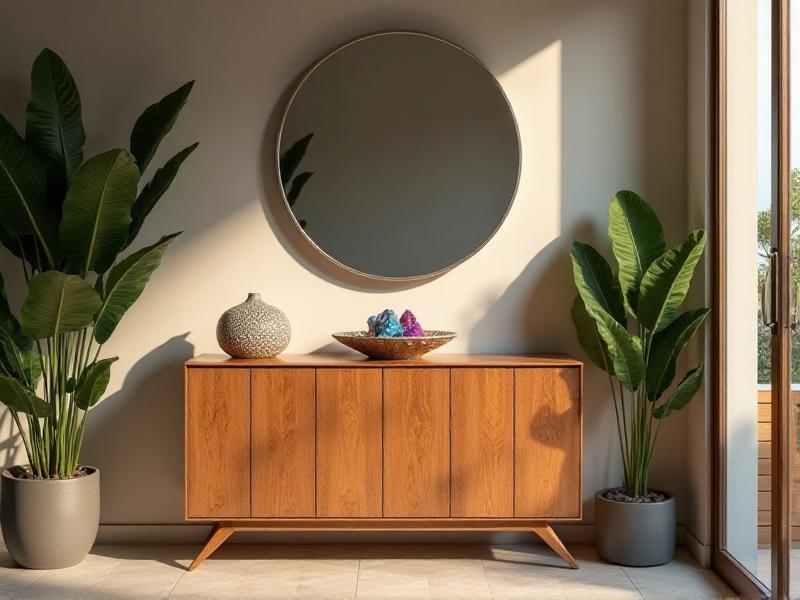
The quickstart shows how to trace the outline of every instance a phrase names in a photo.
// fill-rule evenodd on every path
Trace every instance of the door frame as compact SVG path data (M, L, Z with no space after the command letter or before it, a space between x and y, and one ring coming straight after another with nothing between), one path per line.
M711 395L712 399L712 568L739 594L748 598L789 598L789 558L791 547L791 481L790 428L791 418L790 385L791 312L790 303L791 257L787 252L780 253L777 272L777 330L772 340L772 439L771 570L772 594L724 548L725 515L726 395L725 377L726 369L726 196L727 157L726 146L726 0L711 0L711 83L710 87L711 147L711 195L712 301L713 312L711 353L712 365ZM790 248L791 229L789 159L789 0L772 0L772 160L774 177L773 192L777 209L777 240L779 248Z

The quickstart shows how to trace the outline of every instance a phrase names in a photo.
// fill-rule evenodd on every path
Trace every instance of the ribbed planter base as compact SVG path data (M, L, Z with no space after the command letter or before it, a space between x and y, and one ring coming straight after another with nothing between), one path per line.
M80 563L90 550L96 538L99 524L100 505L99 470L92 467L84 467L90 473L82 477L60 480L35 480L15 478L7 468L1 473L2 486L0 501L0 521L4 541L13 559L23 567L34 569L54 569L68 567Z

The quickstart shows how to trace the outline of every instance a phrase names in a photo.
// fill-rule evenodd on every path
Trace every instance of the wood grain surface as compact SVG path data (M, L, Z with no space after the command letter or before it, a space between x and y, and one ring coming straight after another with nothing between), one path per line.
M382 515L382 371L374 369L333 368L316 370L316 404L317 426L316 471L317 517L376 517Z
M551 369L515 369L515 516L540 518L581 516L581 439L580 368L555 368Z
M241 367L254 368L309 367L362 368L458 367L551 367L580 366L582 362L563 354L510 355L498 354L447 354L434 352L418 359L402 360L375 360L354 352L342 352L295 355L284 354L268 359L235 359L226 355L212 354L203 354L189 360L186 365L190 367L207 367L211 366L230 368Z
M251 374L252 492L252 517L315 517L315 371L311 368L292 369L252 369Z
M384 467L383 476L384 486L383 513L385 517L436 517L449 516L450 489L449 406L449 369L403 368L384 371L383 386L384 408Z
M185 421L185 455L186 517L229 518L250 516L250 373L248 369L200 369L188 369L186 380Z
M472 368L452 370L451 375L451 517L513 517L514 487L514 426L513 415L514 393L514 370L506 368Z

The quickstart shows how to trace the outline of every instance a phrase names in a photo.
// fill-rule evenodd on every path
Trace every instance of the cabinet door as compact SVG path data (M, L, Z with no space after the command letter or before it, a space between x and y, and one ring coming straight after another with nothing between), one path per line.
M317 437L316 462L317 517L380 517L382 512L381 470L382 426L381 370L376 368L326 368L316 370L316 433Z
M230 368L193 368L187 369L185 411L186 517L191 518L230 518L250 516L250 374L248 369Z
M576 367L561 368L521 368L515 370L515 517L579 518L581 513L581 426L580 369Z
M384 517L449 517L450 450L449 445L449 370L436 368L393 368L384 370L383 392L384 400Z
M514 497L514 427L513 423L514 373L512 369L490 368L460 368L451 370L451 479L452 493L451 508L453 517L512 517Z
M252 370L251 386L252 478L252 517L314 517L315 513L315 380L313 369L264 368Z

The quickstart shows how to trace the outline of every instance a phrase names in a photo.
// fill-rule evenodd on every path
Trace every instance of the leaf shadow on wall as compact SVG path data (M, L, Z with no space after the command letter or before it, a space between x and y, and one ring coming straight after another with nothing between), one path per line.
M15 430L16 426L9 411L5 410L0 413L0 431L10 430L14 432L11 435L0 440L0 466L7 465L12 465L21 463L21 458L24 452L20 434Z
M86 439L81 455L81 463L99 467L101 474L101 523L130 523L132 514L141 523L161 522L166 518L177 523L183 519L184 454L183 363L194 355L194 346L187 341L188 332L169 339L144 356L130 368L119 391L106 398L91 411Z

